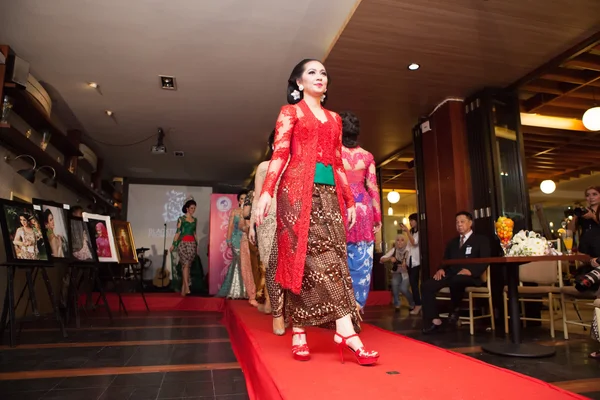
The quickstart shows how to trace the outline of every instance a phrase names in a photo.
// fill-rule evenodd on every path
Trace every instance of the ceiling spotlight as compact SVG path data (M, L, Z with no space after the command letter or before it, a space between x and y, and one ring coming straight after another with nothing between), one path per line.
M394 208L390 207L388 209L388 215L391 216L393 215L393 209Z
M409 64L407 68L412 71L418 70L420 67L420 65L416 63L413 63Z
M105 114L110 117L113 116L113 112L110 110L105 110Z
M92 88L96 88L95 89L99 87L99 85L95 82L88 82L88 86Z
M165 76L159 75L160 80L161 84L161 88L167 90L176 90L177 88L176 84L176 80L174 76Z

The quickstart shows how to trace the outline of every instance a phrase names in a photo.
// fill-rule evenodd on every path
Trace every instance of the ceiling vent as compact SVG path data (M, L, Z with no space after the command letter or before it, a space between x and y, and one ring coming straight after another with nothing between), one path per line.
M161 84L161 88L167 90L177 90L176 80L175 77L171 76L165 76L159 75L160 80Z
M175 157L184 157L184 152L182 151L174 151L174 153L173 153Z

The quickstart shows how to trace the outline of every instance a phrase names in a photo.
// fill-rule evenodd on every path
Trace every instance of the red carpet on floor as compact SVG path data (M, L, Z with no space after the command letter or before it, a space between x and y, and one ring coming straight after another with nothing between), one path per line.
M179 293L146 293L145 295L150 311L169 311L173 310L184 311L221 312L224 310L225 302L224 298L204 297L188 296L184 298ZM146 311L145 305L141 295L137 293L126 293L121 295L127 311ZM119 309L118 296L114 293L107 293L106 295L109 306L114 313ZM81 295L79 299L79 304L85 304L86 300L86 295ZM93 293L93 299L95 303L100 293ZM103 307L100 299L99 308Z
M243 369L250 398L258 400L331 399L360 400L371 399L383 400L390 399L475 399L479 400L534 399L552 400L557 399L586 399L581 396L558 388L542 381L479 361L473 358L446 350L366 324L361 335L365 343L381 353L379 365L368 367L360 367L347 351L346 363L341 365L338 351L333 342L333 332L317 328L308 328L308 340L313 358L307 362L298 362L291 358L291 333L279 337L272 334L271 317L259 313L245 301L226 301L224 321L228 329L234 351Z
M221 298L188 296L184 298L178 293L146 293L145 296L150 310L161 311L175 310L186 311L222 312L224 309L225 300ZM128 311L146 311L145 305L140 293L125 293L121 295ZM391 296L389 291L371 291L367 302L367 306L387 305L391 303ZM119 305L116 293L111 292L106 294L109 305L112 310L118 310ZM85 295L80 295L80 304L85 304ZM94 293L93 298L95 302L100 293Z

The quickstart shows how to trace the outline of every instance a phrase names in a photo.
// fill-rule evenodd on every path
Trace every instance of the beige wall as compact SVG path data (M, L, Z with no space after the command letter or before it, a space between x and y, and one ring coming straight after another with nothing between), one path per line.
M58 188L55 189L40 183L44 175L40 172L36 177L36 182L32 184L16 173L17 170L31 166L22 160L15 160L9 164L4 161L5 156L15 157L16 155L9 152L4 148L0 146L0 198L11 199L11 192L18 196L27 200L34 198L40 198L73 205L78 204L85 208L89 205L87 201L78 203L79 197L59 183ZM36 284L36 295L40 312L47 313L52 311L43 281L39 274ZM56 296L59 292L61 279L66 269L63 265L47 269ZM18 271L15 278L15 302L25 283L25 275L24 271ZM0 271L0 304L3 304L7 278L7 268L3 267ZM0 261L5 262L6 256L3 239L0 243ZM27 293L21 302L17 315L21 316L27 300Z

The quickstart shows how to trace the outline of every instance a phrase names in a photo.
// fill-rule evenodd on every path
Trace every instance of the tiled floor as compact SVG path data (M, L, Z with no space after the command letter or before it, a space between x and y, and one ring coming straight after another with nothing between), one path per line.
M52 320L24 324L18 348L12 349L5 346L0 349L0 400L58 399L106 400L167 399L247 399L245 381L231 348L227 332L220 322L221 314L176 311L133 314L116 318L113 325L100 311L83 319L81 329L69 329L69 339L62 339ZM594 399L600 399L600 363L586 356L597 347L581 328L572 333L569 341L562 340L562 332L557 332L557 340L551 341L547 327L528 328L524 331L527 340L534 340L557 346L557 355L544 359L521 359L493 356L483 352L479 346L491 340L493 336L484 323L479 326L475 336L470 336L467 327L451 330L435 336L423 336L420 332L422 319L410 316L405 308L399 313L388 307L370 307L364 316L365 322L474 357L480 360L550 382Z

